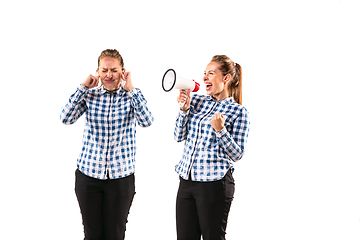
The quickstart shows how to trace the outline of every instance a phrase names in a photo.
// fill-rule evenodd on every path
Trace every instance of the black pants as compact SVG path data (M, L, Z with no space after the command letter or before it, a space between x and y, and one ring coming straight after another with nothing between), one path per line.
M228 171L224 178L220 180L211 182L197 182L189 180L185 180L180 177L180 182L176 204L176 214L177 240L200 240L202 235L203 240L225 240L226 229L228 216L235 189L234 180L230 171Z
M85 240L123 240L125 237L127 218L135 192L134 174L124 178L109 180L100 180L86 176L77 169L75 174L76 174L75 192L78 200L82 216L84 228Z

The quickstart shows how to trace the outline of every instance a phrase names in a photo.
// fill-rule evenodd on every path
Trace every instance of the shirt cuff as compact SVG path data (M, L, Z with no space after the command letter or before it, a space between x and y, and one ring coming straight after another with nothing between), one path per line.
M90 90L81 84L80 85L78 88L78 90L80 90L82 92L88 92L86 91Z
M216 132L215 130L216 137L219 138L223 137L227 132L227 128L226 130L225 125L222 130L220 132Z
M128 92L128 94L132 97L139 92L137 90L135 87L134 89Z
M190 108L186 111L182 111L181 109L179 114L182 116L187 116L189 114L190 110Z

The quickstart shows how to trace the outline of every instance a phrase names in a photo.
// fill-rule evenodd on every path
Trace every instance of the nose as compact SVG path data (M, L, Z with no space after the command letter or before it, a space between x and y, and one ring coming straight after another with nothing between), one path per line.
M206 75L208 74L204 74L203 81L209 80L208 76Z
M112 75L111 71L108 71L106 74L107 77L110 78L112 77Z

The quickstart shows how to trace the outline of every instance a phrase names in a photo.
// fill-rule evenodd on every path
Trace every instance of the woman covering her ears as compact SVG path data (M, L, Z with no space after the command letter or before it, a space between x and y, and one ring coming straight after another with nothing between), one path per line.
M203 240L217 239L225 239L226 227L231 204L234 194L235 186L232 174L234 170L233 164L243 157L250 124L247 110L242 105L242 70L240 65L234 62L228 57L224 55L218 55L213 57L205 69L203 80L206 86L206 94L209 96L194 95L191 99L189 91L180 90L178 102L185 102L176 120L174 135L177 142L185 141L182 158L176 166L176 171L180 177L180 181L176 203L177 240L200 240L202 235Z
M149 127L153 121L153 116L147 107L147 103L141 91L133 86L130 72L125 72L123 59L117 50L107 49L102 52L98 59L97 76L89 75L76 90L62 110L60 118L64 124L73 124L85 113L85 125L83 137L83 146L77 162L75 190L82 216L84 228L85 239L124 239L126 221L135 192L134 180L136 147L135 143L136 125L138 124L142 127ZM101 80L101 88L97 87Z

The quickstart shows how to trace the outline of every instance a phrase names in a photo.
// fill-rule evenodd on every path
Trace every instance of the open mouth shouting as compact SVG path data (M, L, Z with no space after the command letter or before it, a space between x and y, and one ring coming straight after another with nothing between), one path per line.
M206 90L206 91L210 91L211 90L213 85L209 82L205 82Z

